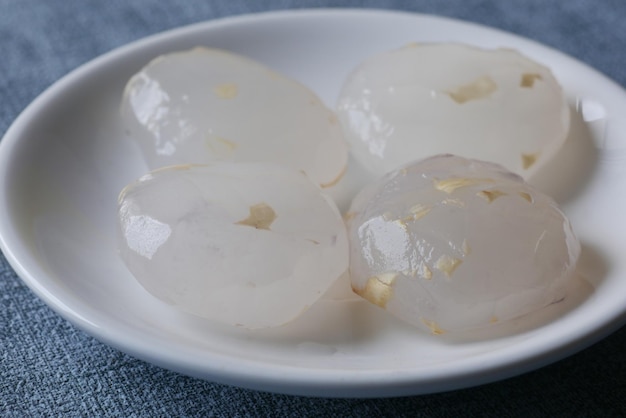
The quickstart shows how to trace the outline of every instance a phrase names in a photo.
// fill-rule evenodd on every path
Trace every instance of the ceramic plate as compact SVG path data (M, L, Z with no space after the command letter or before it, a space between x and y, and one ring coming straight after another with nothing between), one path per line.
M559 52L520 37L468 23L422 15L376 11L320 10L251 15L198 24L157 35L118 49L85 65L58 81L31 104L8 130L0 145L0 233L2 250L25 283L59 314L103 342L154 364L204 379L262 390L303 395L356 397L419 394L471 386L519 374L564 357L598 340L623 323L626 309L626 257L622 257L626 244L626 117L626 95L620 87L592 69ZM127 79L158 54L200 45L226 49L256 59L308 85L332 107L342 83L349 71L367 56L412 42L461 41L485 47L512 47L551 67L567 92L573 115L572 131L563 150L550 165L531 180L556 198L569 216L583 244L582 259L566 300L538 313L485 331L464 335L434 337L419 332L365 302L327 297L286 327L265 331L251 331L221 327L179 312L151 297L138 285L117 256L115 245L116 198L122 187L146 171L137 152L118 126L116 109ZM340 200L347 201L351 192L347 188Z

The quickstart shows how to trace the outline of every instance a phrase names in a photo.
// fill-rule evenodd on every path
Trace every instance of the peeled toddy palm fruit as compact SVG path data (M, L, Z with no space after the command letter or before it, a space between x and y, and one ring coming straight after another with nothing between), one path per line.
M138 142L151 169L174 164L207 163L215 160L276 162L303 171L317 184L323 187L331 187L342 175L347 165L347 147L340 127L334 113L325 106L315 94L302 85L250 59L224 51L204 48L196 48L191 50L173 53L156 58L129 80L125 89L121 108L122 120L131 137Z
M343 220L335 205L302 172L267 163L215 162L205 166L175 166L151 172L125 188L119 198L119 245L121 256L130 270L143 287L158 298L187 312L222 323L252 328L279 326L295 318L317 300L348 268L348 244Z
M413 44L406 47L374 56L362 63L346 80L338 101L337 112L355 157L374 173L380 175L411 161L442 153L447 153L495 162L526 178L551 159L565 141L569 127L569 109L563 91L549 69L511 49L486 50L459 44Z
M525 315L564 298L566 286L571 276L580 252L580 245L573 233L569 222L552 199L529 186L518 176L495 164L448 155L429 158L403 167L386 175L356 196L350 209L349 236L351 247L350 270L353 290L364 298L417 327L437 334L481 327Z

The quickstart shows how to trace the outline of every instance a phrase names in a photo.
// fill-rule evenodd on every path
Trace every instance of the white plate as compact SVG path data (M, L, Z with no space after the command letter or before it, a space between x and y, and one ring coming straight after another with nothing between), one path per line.
M623 322L626 309L626 257L622 257L626 244L626 95L621 88L590 68L558 52L519 37L475 25L434 17L378 11L322 10L260 14L204 23L157 35L106 54L64 77L33 102L14 123L0 144L0 233L2 250L20 276L34 292L62 316L104 342L144 360L197 377L261 390L320 396L384 396L425 393L470 386L511 376L546 364L581 349L609 333ZM117 103L127 78L152 58L164 52L200 45L222 48L250 56L304 82L332 106L345 75L369 54L401 46L411 41L461 41L488 47L511 46L550 66L568 93L574 116L572 134L557 160L533 181L560 199L584 245L579 274L565 302L486 334L435 337L419 333L364 302L323 301L287 327L270 331L256 332L218 327L175 311L149 296L137 285L115 253L114 232L116 197L122 186L144 172L137 154L118 130L112 105Z

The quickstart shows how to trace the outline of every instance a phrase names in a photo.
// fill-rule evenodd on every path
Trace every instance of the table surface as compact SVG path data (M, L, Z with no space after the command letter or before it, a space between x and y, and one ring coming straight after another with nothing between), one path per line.
M432 395L383 399L320 399L264 393L231 387L187 377L140 361L105 345L77 329L53 312L25 286L0 253L0 416L285 416L336 416L340 417L421 416L626 416L626 327L577 354L536 371L503 381L467 389ZM446 16L476 22L506 30L547 44L589 64L625 87L626 80L626 0L517 1L477 0L382 0L378 1L282 0L249 1L239 0L180 0L164 2L157 0L63 0L0 0L0 136L4 133L15 118L42 91L74 68L116 47L157 32L192 23L233 15L280 9L326 7L362 7L395 9Z

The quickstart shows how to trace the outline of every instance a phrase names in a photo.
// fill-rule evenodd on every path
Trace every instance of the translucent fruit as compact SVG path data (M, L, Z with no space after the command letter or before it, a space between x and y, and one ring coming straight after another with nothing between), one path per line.
M302 172L267 163L215 162L205 166L175 166L153 171L125 188L119 198L119 246L122 258L137 280L153 295L188 312L223 323L251 328L279 326L295 318L319 298L348 268L348 244L343 220L335 205Z
M499 163L508 169L527 178L554 155L565 141L569 127L569 109L563 91L549 69L510 49L486 50L459 44L413 44L406 47L374 56L362 63L346 80L339 97L337 112L355 157L375 174L381 175L406 163L433 155L447 153Z
M551 198L533 189L518 176L495 164L448 155L432 157L391 172L362 191L354 200L350 211L349 236L351 247L350 271L353 289L364 298L413 325L436 334L480 327L522 316L562 299L580 252L580 245L573 233L569 222Z
M347 160L347 146L337 119L312 91L300 84L248 58L219 50L203 48L196 48L188 51L176 52L156 58L129 80L124 93L121 108L122 120L131 137L138 142L151 169L173 164L206 163L216 160L277 162L304 171L314 182L323 187L333 186L345 171Z

